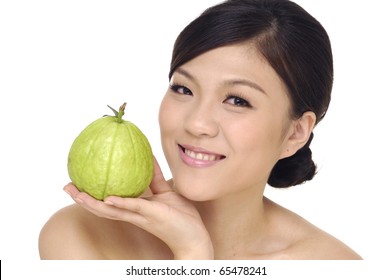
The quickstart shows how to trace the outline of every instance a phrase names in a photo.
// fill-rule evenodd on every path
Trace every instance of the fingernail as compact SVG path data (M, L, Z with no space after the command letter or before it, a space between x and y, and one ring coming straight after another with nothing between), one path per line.
M66 187L62 189L69 195L71 195L70 191L69 191Z

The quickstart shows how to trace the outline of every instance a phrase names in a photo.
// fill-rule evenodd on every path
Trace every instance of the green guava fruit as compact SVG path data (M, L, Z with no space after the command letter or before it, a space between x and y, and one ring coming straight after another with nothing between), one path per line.
M153 156L151 147L146 137L137 126L130 122L122 119L126 104L125 102L120 108L118 112L109 106L116 116L105 116L93 122L84 129L74 141L69 152L68 159L68 174L73 184L81 191L89 194L98 200L102 200L108 196L112 195L124 197L137 197L141 195L150 184L153 176Z

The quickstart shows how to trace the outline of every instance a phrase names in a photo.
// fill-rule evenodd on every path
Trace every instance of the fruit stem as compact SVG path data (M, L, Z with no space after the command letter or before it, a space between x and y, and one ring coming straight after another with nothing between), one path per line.
M122 118L125 113L125 108L127 103L125 102L124 101L123 105L120 106L119 111L116 110L111 107L112 106L107 105L113 112L115 115L117 122L122 123L123 121L123 119Z

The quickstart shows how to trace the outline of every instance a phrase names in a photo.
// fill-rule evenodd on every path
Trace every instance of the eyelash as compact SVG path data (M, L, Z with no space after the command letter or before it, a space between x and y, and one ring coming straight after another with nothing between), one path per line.
M236 104L236 102L230 105L232 105L236 107L245 107L252 108L252 105L243 97L239 94L226 94L224 102L225 102L230 99L235 99L238 103L238 101L242 103L241 105ZM169 86L172 91L178 94L191 95L193 95L191 90L185 86L178 84L170 84ZM180 90L182 90L185 92L180 92Z
M237 102L239 101L243 104L239 105L234 103L235 104L230 104L236 107L243 107L252 108L252 105L243 97L239 94L227 94L225 98L225 102L226 101L230 99L233 99L237 101Z
M170 84L170 89L176 93L180 94L191 95L192 93L192 91L188 88L182 85L178 84ZM182 93L178 91L181 89L182 89L188 93Z

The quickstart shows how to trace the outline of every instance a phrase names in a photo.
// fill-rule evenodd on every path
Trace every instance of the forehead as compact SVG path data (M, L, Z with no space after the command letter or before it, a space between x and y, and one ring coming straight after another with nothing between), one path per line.
M192 74L195 78L206 79L211 82L215 80L230 78L241 78L249 80L259 85L266 91L275 92L277 91L286 93L286 87L278 75L265 58L261 54L253 43L249 42L236 44L216 48L208 51L202 54L182 65L180 68L183 69Z

